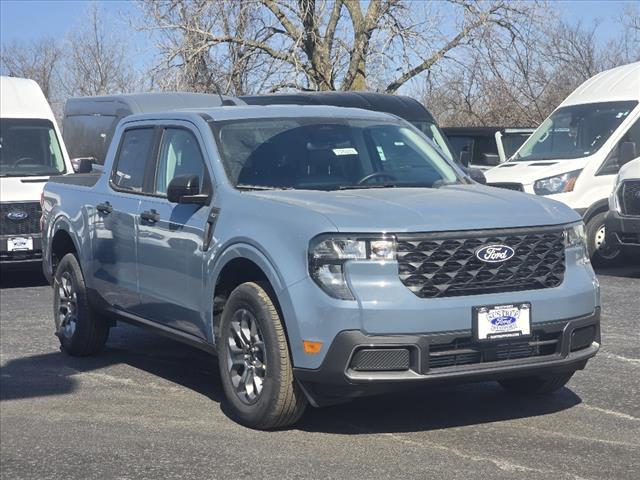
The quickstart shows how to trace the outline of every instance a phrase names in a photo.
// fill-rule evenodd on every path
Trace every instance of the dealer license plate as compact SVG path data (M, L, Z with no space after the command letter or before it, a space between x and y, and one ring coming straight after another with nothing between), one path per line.
M16 251L29 251L33 250L33 238L29 237L14 237L8 239L7 244L7 249L9 252Z
M531 332L531 305L527 303L474 307L474 330L476 339L480 341L487 340L496 340L530 336Z

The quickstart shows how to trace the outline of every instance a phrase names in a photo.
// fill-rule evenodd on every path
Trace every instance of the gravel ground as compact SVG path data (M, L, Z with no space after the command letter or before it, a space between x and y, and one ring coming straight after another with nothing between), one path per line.
M603 347L598 356L563 389L549 399L519 398L506 393L493 383L418 389L403 393L360 399L346 405L310 410L295 428L274 432L256 432L237 425L227 417L215 360L202 352L126 325L113 329L105 354L93 358L75 359L60 353L52 326L52 291L38 275L5 274L0 292L0 470L2 479L57 479L310 478L531 479L640 479L640 266L618 270L599 272L603 299Z

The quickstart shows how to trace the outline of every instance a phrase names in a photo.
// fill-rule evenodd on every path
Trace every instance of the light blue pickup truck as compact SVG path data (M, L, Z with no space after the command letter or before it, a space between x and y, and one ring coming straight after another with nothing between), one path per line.
M600 349L600 290L586 252L583 225L575 211L555 201L477 184L443 157L438 148L414 127L392 115L356 109L316 106L236 106L128 116L119 123L102 172L59 177L46 184L43 199L43 266L54 287L56 333L65 352L78 356L100 352L115 321L131 322L216 354L229 410L238 422L262 430L293 424L308 405L324 406L358 396L429 383L495 380L508 390L525 393L547 393L559 389Z

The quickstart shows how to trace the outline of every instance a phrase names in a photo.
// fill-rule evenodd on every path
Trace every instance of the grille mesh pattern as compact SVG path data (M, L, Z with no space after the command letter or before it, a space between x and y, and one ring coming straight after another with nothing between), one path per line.
M500 183L489 183L486 185L494 187L518 191L524 191L523 185L519 183L509 183L504 182Z
M40 233L40 224L41 208L39 202L27 202L23 203L4 203L0 204L0 235L20 235ZM7 214L16 211L24 212L28 214L27 218L17 221L8 219Z
M627 215L640 215L640 181L626 181L620 190L619 197L621 209L621 213Z
M351 369L358 371L396 371L409 370L410 362L409 350L398 348L396 349L366 349L360 350L355 354L351 363Z
M563 231L549 231L541 232L529 231L503 230L488 232L477 232L479 236L472 236L467 233L450 233L445 237L436 237L431 234L398 236L398 248L399 276L403 284L420 298L433 298L550 288L558 286L563 282L565 270L565 260ZM515 255L510 259L501 263L486 263L479 260L474 253L480 248L491 244L506 245L514 249Z

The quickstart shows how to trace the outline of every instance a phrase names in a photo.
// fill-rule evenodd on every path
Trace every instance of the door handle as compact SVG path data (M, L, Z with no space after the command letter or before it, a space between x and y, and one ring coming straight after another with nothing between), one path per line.
M211 210L207 219L204 235L203 246L203 251L207 251L210 246L212 240L216 222L220 212L219 208L214 207Z
M101 213L104 214L110 214L113 210L113 208L109 202L108 201L106 202L97 204L96 206L96 210Z
M145 221L151 223L155 223L159 221L160 219L160 214L154 209L149 210L151 211L145 211L140 214L140 218Z

